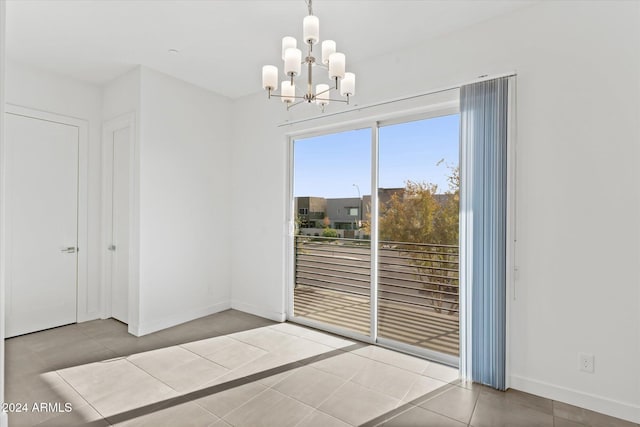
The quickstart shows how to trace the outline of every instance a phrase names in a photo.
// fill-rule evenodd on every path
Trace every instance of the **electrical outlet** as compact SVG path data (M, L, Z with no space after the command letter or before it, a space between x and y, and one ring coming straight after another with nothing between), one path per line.
M594 373L594 355L592 354L580 353L579 356L579 370L585 372L590 373Z

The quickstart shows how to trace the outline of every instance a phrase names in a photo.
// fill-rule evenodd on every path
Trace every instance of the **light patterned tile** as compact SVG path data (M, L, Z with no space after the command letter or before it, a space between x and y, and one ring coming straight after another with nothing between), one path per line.
M235 369L264 355L268 353L266 351L254 346L238 341L232 340L233 342L218 351L204 355L204 357L230 370Z
M356 341L352 341L329 334L293 324L288 322L272 325L271 328L280 332L286 333L303 338L334 348L343 348L355 345Z
M266 376L260 376L258 382L263 385L270 388L274 386L289 376L293 374L299 370L304 365L293 363L286 365L286 368L280 369L276 369L277 373Z
M422 399L426 399L434 394L444 391L448 384L444 382L428 377L420 376L416 376L414 383L411 386L409 390L403 399L403 403L413 402L414 401L418 402Z
M172 427L176 426L185 427L195 427L206 426L216 422L220 419L193 402L185 402L180 404L163 408L159 408L148 414L141 415L125 421L112 423L113 426L122 427Z
M585 425L577 422L572 421L562 418L558 417L554 417L554 427L586 427Z
M490 394L496 398L526 406L531 408L548 414L553 416L553 402L549 399L544 398L520 391L512 389L505 391L501 391L485 386L478 386L481 394Z
M427 410L420 407L413 407L408 410L398 415L383 423L382 426L387 427L422 427L426 426L449 427L464 427L468 424L466 424Z
M327 399L324 403L319 406L319 410L350 424L355 425L360 425L381 415L395 408L398 404L398 400L350 382L347 382Z
M265 426L294 427L312 412L312 408L273 390L268 389L229 414L222 418L227 422L236 427L252 427Z
M267 387L257 382L252 382L245 384L218 391L206 396L193 401L213 414L221 418L243 405L250 400L267 390Z
M343 384L346 380L328 373L309 367L302 367L272 388L284 394L311 406L316 407L325 400Z
M81 427L106 427L110 425L95 409L88 405L84 406L76 409L75 406L71 412L57 415L53 412L53 416L44 421L37 424L38 427ZM13 427L19 427L22 423L14 423L9 424ZM26 425L37 425L34 423L32 424L23 424Z
M308 366L322 370L340 377L346 380L350 379L360 372L368 361L368 359L346 351L345 353L325 358L320 357Z
M226 374L229 370L213 362L191 352L181 347L175 346L129 356L129 361L170 386L175 390L181 392L186 392L199 389L222 375Z
M229 337L246 343L262 349L268 352L276 352L280 349L289 344L299 340L300 338L292 335L276 331L269 327L265 327L236 333L229 335Z
M408 370L419 374L424 372L427 367L431 362L420 358L408 355L377 346L373 345L370 345L353 351L353 353L365 357L384 363L406 370Z
M79 394L104 416L108 416L165 400L177 396L177 392L128 361L123 359L110 360L112 361L88 364L57 371Z
M412 373L390 365L372 360L367 360L362 369L350 380L353 382L376 391L390 396L399 400L403 399L409 391L415 381L418 374Z
M475 410L471 419L471 424L475 427L553 427L554 421L552 415L533 409L530 407L487 393L481 393L478 398Z
M289 358L272 353L268 353L231 371L207 384L208 386L226 383L232 381L240 380L249 381L257 381L269 386L274 383L274 378L280 378L286 376L286 372L298 368L300 365L294 362L290 362ZM281 374L285 374L280 377L277 377Z
M320 411L315 410L308 416L299 423L296 427L350 427L350 425L338 419Z
M309 362L311 358L319 355L335 353L341 353L340 351L330 347L305 338L298 338L295 340L284 344L276 350L272 351L274 353L288 358L292 361Z
M477 399L480 394L478 390L469 390L464 388L453 386L448 386L448 389L418 405L423 408L440 414L467 424L472 416Z
M459 381L459 370L455 368L440 364L438 363L432 362L428 364L423 373L423 375L427 376L449 383Z
M207 338L209 339L200 340L182 344L180 346L190 351L199 355L204 356L215 353L236 342L236 341L226 336L216 336L218 337Z
M557 418L562 418L583 424L589 427L637 427L637 425L628 421L612 417L599 413L560 402L554 401L553 404L553 415Z

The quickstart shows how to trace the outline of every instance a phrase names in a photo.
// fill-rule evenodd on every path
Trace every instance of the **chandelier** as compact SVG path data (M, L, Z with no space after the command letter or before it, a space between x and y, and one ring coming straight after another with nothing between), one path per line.
M312 6L312 0L306 0L309 14L303 21L303 42L306 46L307 56L302 58L302 50L297 48L297 40L293 37L287 36L282 39L282 58L284 62L284 73L288 79L281 82L280 94L276 94L278 87L278 68L273 65L266 65L262 67L262 87L268 91L268 98L277 97L286 104L287 110L301 103L315 103L324 111L326 105L333 101L349 104L349 98L355 94L355 73L345 72L346 60L345 54L336 51L336 42L332 40L326 40L321 43L321 59L319 63L314 55L313 46L319 42L319 18L313 15ZM312 71L315 66L325 68L328 72L328 78L332 85L322 83L318 84L314 88ZM304 72L307 74L306 89L298 90L293 79L299 76ZM332 90L338 91L343 99L331 98Z

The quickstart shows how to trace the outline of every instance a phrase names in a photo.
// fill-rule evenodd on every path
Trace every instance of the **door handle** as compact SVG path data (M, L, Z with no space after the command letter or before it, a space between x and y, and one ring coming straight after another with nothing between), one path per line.
M110 251L114 251L116 250L116 246L112 244L110 245L109 245L107 249Z
M61 249L61 252L66 253L76 253L77 249L76 247L66 247Z

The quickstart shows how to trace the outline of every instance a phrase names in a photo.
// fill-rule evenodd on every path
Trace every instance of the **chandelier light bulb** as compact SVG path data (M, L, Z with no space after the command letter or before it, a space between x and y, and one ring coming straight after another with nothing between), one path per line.
M294 48L288 48L285 52L284 66L285 74L289 76L296 76L300 74L301 68L302 53L300 49Z
M282 102L288 103L292 103L295 99L295 85L292 85L290 81L286 80L288 81L282 81L281 86L281 98Z
M325 66L329 63L329 59L330 55L336 52L336 42L332 40L326 40L322 42L322 62Z
M285 60L285 53L288 48L297 48L297 40L293 37L289 36L285 36L282 40L282 59Z
M355 93L355 74L350 72L346 72L340 83L340 94L343 96L353 96Z
M269 89L273 91L277 90L278 86L278 70L276 66L270 65L265 65L262 69L262 85L263 89Z
M336 78L343 78L345 73L346 58L343 53L337 52L330 55L329 60L329 76L331 79Z
M319 39L319 19L313 15L309 15L304 18L303 23L303 39L305 43L310 44L314 44L318 43Z

